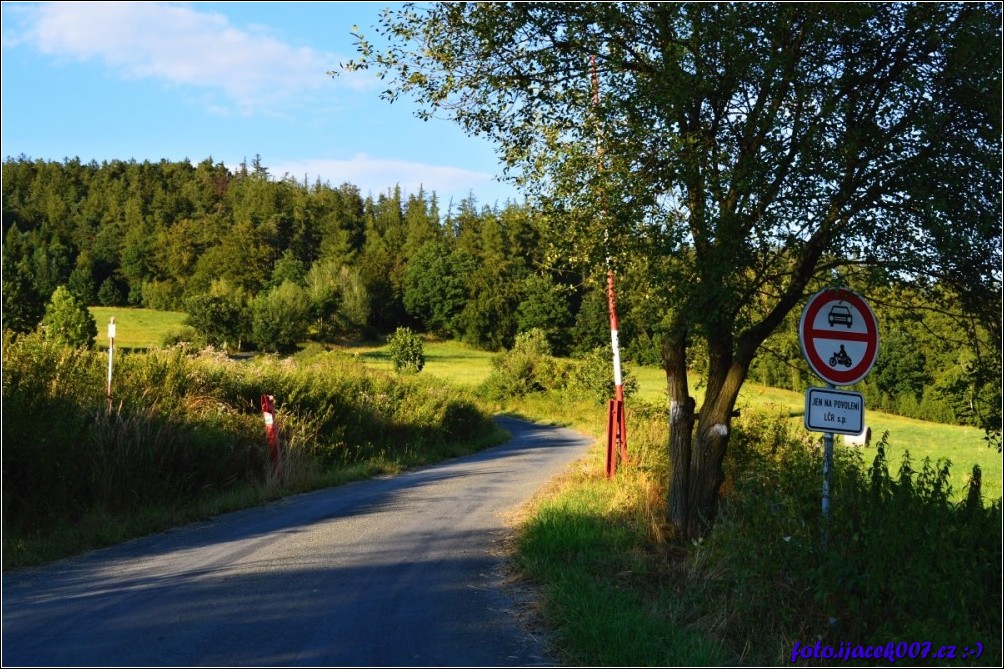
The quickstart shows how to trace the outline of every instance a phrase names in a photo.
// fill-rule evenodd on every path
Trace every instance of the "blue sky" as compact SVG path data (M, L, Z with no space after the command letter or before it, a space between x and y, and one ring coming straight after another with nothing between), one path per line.
M352 26L371 36L385 3L267 2L199 3L112 2L2 3L2 115L0 148L3 158L25 156L50 160L78 157L82 160L214 160L233 168L258 153L272 176L356 184L364 195L378 194L397 184L409 194L421 186L438 194L442 209L472 193L482 205L521 199L513 188L495 180L502 168L490 143L465 136L456 124L444 119L417 120L408 101L389 103L380 99L381 83L369 72L331 78L325 72L356 56Z

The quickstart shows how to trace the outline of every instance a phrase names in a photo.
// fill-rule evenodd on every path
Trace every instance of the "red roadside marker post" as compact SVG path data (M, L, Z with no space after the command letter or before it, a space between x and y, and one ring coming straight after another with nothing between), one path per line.
M616 472L618 456L623 464L627 462L627 436L622 375L619 348L619 339L614 286L614 275L611 270L607 276L608 302L611 332L611 340L613 355L613 368L615 387L615 398L608 401L607 440L606 473L607 478L613 478Z
M275 423L275 405L273 396L261 394L261 405L265 426L266 439L273 470L277 475L282 473L280 454L280 447L278 436L277 427Z
M614 286L614 272L608 255L607 290L609 317L610 321L615 389L615 398L608 401L606 473L607 479L612 479L616 473L618 456L625 465L627 461L627 437L619 343L618 326ZM596 66L596 58L594 54L590 59L594 109L599 106L600 99L598 74ZM598 171L603 172L603 164L601 156L600 139L598 134L596 149ZM600 213L605 217L606 211Z

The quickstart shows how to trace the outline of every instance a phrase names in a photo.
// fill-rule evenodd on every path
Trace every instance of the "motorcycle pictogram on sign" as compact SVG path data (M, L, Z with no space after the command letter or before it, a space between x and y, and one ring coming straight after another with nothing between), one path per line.
M878 327L876 318L864 298L846 289L827 289L812 296L804 309L799 326L800 343L807 361L814 372L825 381L835 386L851 385L862 379L870 370L878 353Z

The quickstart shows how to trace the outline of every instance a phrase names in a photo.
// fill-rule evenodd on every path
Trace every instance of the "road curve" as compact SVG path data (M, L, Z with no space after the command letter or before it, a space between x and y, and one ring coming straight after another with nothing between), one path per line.
M583 456L591 440L574 432L508 418L497 419L513 438L502 446L393 477L365 481L288 498L266 506L237 512L42 567L2 576L2 666L245 666L502 666L551 664L541 641L523 630L514 612L512 599L501 589L501 559L492 544L505 533L504 512L522 504L569 463Z

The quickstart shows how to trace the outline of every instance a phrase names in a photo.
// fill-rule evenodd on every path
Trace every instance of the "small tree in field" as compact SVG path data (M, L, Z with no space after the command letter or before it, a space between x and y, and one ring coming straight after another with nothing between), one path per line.
M306 338L309 326L310 310L309 297L306 290L293 282L287 281L280 286L259 295L250 304L252 339L259 350L271 352L286 352L294 350L299 342Z
M425 365L424 347L421 338L408 327L399 327L391 337L389 341L391 358L395 369L398 373L419 373Z
M46 312L42 322L46 336L71 346L77 347L82 346L93 347L97 334L97 327L93 317L84 305L75 298L65 286L59 286L54 292L50 301L46 308Z

